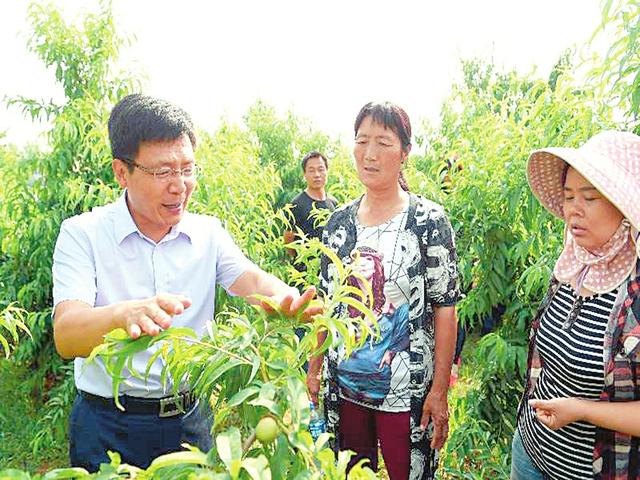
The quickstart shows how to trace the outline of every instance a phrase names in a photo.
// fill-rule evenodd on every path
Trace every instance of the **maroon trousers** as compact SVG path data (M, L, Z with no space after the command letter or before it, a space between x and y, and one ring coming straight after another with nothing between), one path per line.
M380 411L360 406L341 398L340 403L339 446L340 450L351 450L357 453L350 461L350 468L363 458L370 461L369 467L376 471L378 470L378 441L390 480L407 480L409 476L410 458L410 412L393 413Z

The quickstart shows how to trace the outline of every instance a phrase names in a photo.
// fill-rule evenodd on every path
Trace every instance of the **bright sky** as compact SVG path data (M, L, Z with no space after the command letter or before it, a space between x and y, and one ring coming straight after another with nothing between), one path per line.
M422 119L436 120L441 104L460 73L460 58L478 57L494 60L497 65L529 73L536 65L538 74L545 77L566 47L585 44L600 21L599 0L467 0L431 1L325 0L312 2L305 0L231 0L221 1L171 0L112 0L117 25L124 32L135 35L136 41L121 54L124 64L147 75L146 92L178 103L190 112L198 126L211 131L219 125L222 115L237 121L259 97L283 112L291 108L296 114L311 119L315 126L330 134L350 139L353 121L360 107L369 100L392 100L405 108L416 126ZM54 84L54 75L26 50L28 31L25 0L3 0L0 4L0 48L1 54L0 97L18 95L45 99L61 99L61 89ZM0 105L0 132L7 131L5 142L23 144L35 141L42 127L22 118L20 111ZM57 0L71 19L96 1Z

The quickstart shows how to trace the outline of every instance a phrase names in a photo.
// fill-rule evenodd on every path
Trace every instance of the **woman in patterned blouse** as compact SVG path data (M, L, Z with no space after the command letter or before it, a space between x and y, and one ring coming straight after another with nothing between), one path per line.
M512 446L512 480L560 479L565 480L584 479L615 480L640 478L640 390L639 378L640 326L640 281L638 265L638 230L640 226L640 137L630 133L609 131L598 134L579 148L548 148L532 152L528 164L528 178L532 191L546 209L565 221L564 248L554 267L551 286L533 322L525 393L519 409L517 427Z
M391 480L431 479L435 470L435 450L442 447L448 435L447 391L455 343L456 328L455 305L459 295L453 230L441 206L408 191L402 172L411 148L411 126L406 112L392 103L369 103L362 108L356 119L354 157L359 178L366 190L364 195L333 213L324 230L323 242L334 251L344 264L348 264L375 287L374 309L380 334L347 357L342 345L333 345L324 356L310 359L307 382L312 399L316 401L323 379L325 412L328 430L335 435L334 449L356 451L352 464L364 458L376 470L379 444ZM321 266L321 286L330 294L337 279L335 267L324 257ZM342 305L337 313L346 316L350 313L347 305Z

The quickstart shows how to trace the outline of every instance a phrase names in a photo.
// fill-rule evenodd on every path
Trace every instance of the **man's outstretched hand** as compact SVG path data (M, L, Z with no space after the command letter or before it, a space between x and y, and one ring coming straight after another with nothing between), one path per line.
M314 316L323 313L323 306L313 301L316 294L316 287L309 287L301 296L296 289L291 289L291 293L283 295L277 295L270 297L271 302L263 300L260 304L263 309L268 313L279 313L288 318L296 318L303 322L309 322Z
M185 296L168 294L163 294L144 299L123 302L116 307L115 314L119 323L127 332L131 338L135 339L144 334L153 336L158 334L171 325L173 316L178 315L191 306L191 300Z

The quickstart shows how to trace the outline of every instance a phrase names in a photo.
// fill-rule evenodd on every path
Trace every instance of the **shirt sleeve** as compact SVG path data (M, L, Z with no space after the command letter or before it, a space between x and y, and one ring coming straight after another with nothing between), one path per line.
M432 212L432 217L422 239L426 253L426 282L428 298L431 303L438 306L453 306L459 301L460 295L458 278L457 257L455 245L455 235L452 227L444 211L440 209Z
M217 219L214 228L214 240L216 243L217 252L216 259L216 283L220 284L228 293L232 295L229 289L238 278L241 275L247 270L258 267L246 257L225 228L224 228Z
M89 238L84 230L76 223L66 219L62 224L54 250L52 271L53 281L53 292L54 310L59 303L69 300L81 301L91 306L95 305L97 291L96 282L96 270L94 257Z

